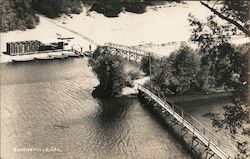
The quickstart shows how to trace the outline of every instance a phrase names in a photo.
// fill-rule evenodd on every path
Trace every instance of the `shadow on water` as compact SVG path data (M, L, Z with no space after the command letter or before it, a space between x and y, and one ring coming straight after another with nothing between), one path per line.
M102 153L108 156L108 153L113 153L114 150L118 153L122 153L122 152L126 153L125 149L127 149L126 142L128 141L130 128L130 120L132 120L128 118L129 114L131 114L130 109L132 105L133 107L133 99L132 99L128 97L118 97L120 98L101 99L99 100L99 104L101 108L97 115L96 116L96 124L93 125L94 132L96 132L94 136L95 140L95 142L93 145L99 149L99 153ZM104 147L101 145L105 145Z
M100 124L103 125L110 124L118 122L125 120L127 114L132 103L131 99L128 98L130 97L120 97L118 98L102 99L100 100L100 104L102 109L98 115L97 119Z

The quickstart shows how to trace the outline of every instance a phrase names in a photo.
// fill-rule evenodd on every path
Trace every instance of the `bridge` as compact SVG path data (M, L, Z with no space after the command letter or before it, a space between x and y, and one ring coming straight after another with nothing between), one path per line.
M138 88L139 94L142 94L146 96L151 100L152 100L157 103L160 107L172 117L172 122L181 126L181 131L182 137L183 137L189 133L189 135L191 138L191 147L194 151L199 144L200 143L205 146L206 155L205 158L209 159L213 157L216 157L222 159L231 159L236 158L231 156L221 149L226 146L226 144L222 142L218 137L209 130L202 124L197 120L183 111L184 110L175 105L169 100L166 102L160 98L154 94L148 89L138 84ZM233 150L235 155L239 153Z
M146 56L150 56L159 57L157 54L144 50L133 47L131 47L119 44L111 43L106 43L105 42L104 47L106 47L110 50L111 54L117 55L121 57L130 61L140 62L141 58Z

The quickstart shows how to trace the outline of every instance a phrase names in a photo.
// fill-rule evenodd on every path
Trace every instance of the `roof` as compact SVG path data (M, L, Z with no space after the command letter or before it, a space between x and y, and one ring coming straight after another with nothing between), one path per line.
M38 40L41 42L45 44L48 43L62 42L64 41L62 40L60 40L56 38L54 39L44 39Z
M27 40L25 41L19 41L7 42L7 44L12 44L21 43L34 42L41 42L37 40Z

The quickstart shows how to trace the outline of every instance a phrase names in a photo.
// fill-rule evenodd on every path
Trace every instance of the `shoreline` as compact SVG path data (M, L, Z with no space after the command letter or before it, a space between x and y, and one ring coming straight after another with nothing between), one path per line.
M65 58L67 58L71 55L77 55L77 54L72 52L68 50L57 50L55 51L38 52L36 53L25 55L19 55L13 56L2 53L1 52L0 59L0 64L9 63L16 62L12 60L20 60L22 62L27 62L38 59L39 58L44 58L42 59L46 60L45 58L49 57L50 56L61 56L65 55ZM80 54L79 56L81 56ZM49 58L48 60L50 60Z

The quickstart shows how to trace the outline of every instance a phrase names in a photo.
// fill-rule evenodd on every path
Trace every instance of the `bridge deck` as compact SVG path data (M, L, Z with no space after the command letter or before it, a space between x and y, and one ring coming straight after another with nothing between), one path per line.
M155 101L161 106L170 114L177 120L186 128L195 136L208 148L213 152L220 158L223 159L227 159L231 158L228 154L224 152L221 148L214 143L200 131L190 123L186 120L180 115L172 109L170 105L162 100L158 97L152 93L152 92L145 88L140 85L138 85L138 89L146 94Z

